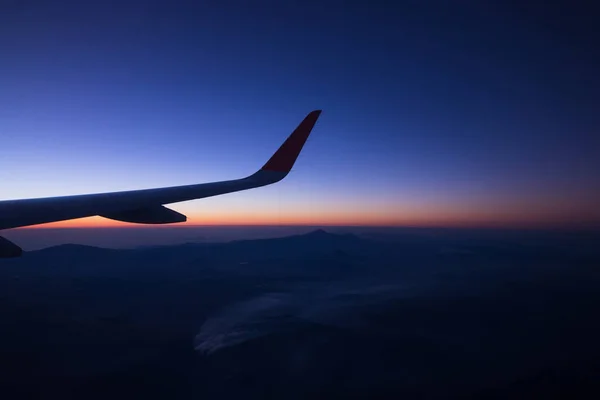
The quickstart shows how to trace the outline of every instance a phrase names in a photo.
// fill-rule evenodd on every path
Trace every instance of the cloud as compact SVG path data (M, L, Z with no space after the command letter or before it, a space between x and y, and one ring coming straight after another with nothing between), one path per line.
M208 319L202 326L194 342L195 350L205 354L210 354L220 349L240 344L244 342L276 331L290 318L294 311L288 295L280 293L270 293L253 299L235 304L223 310L215 316Z
M360 308L382 303L394 298L408 294L406 287L398 285L375 285L362 288L348 285L339 287L319 286L304 288L288 293L270 293L227 307L205 321L195 339L194 346L197 351L207 355L224 348L234 346L259 337L292 329L299 323L308 323L353 329L359 329L367 324Z

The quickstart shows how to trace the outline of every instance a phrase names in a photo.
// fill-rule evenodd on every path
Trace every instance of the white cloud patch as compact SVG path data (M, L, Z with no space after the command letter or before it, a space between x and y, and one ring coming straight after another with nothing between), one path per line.
M306 322L346 328L361 328L366 322L360 308L408 295L407 287L398 285L375 285L362 288L345 285L336 287L326 286L318 286L289 293L270 293L227 307L205 321L195 339L194 344L196 350L206 355L227 347L234 346L252 339L293 328L292 322Z

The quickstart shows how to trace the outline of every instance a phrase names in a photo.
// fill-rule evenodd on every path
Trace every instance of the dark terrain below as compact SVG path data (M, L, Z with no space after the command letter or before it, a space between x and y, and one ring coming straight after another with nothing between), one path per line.
M78 245L62 245L26 253L22 258L0 260L0 311L3 319L0 334L0 391L2 399L47 398L242 398L246 399L281 398L600 398L600 325L597 311L600 305L600 236L594 233L502 232L456 231L430 235L413 234L373 235L333 234L321 230L283 238L115 250Z

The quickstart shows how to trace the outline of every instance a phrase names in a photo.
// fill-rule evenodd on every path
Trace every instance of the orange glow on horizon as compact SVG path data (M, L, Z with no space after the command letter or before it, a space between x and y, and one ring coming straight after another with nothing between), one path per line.
M542 212L535 213L481 212L448 212L390 213L379 211L356 213L348 210L316 212L307 210L293 214L284 214L276 211L272 212L249 213L239 210L232 210L226 214L220 213L204 214L200 215L188 213L188 221L184 223L160 225L135 224L115 221L100 217L92 217L21 228L21 229L68 228L110 228L171 227L220 226L354 226L395 227L429 227L484 228L534 228L599 226L599 216L576 215Z

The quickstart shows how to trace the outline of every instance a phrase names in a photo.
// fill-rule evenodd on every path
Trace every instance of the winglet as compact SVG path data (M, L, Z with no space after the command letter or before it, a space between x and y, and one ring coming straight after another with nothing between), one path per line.
M283 172L287 174L291 169L295 162L317 120L321 114L321 110L316 110L309 113L293 132L267 162L261 169L261 171L266 171Z

